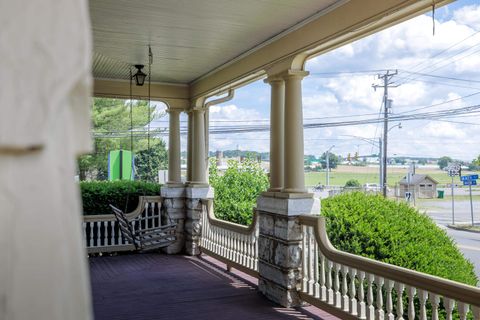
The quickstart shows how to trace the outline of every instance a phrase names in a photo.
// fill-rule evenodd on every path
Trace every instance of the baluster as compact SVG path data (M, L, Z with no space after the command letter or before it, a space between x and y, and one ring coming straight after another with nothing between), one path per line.
M367 319L370 320L374 320L375 318L375 308L373 304L373 289L374 275L372 274L368 274L368 284L367 301L368 305L367 314Z
M341 299L340 284L339 275L341 267L342 266L338 263L335 263L334 265L335 279L334 285L335 297L335 307L340 308L341 308Z
M88 249L89 245L87 230L87 223L85 222L82 223L84 237L85 247L87 247Z
M364 288L365 272L361 271L360 271L358 276L359 280L358 296L358 300L357 313L360 319L366 319L366 312L365 295Z
M307 254L308 256L307 247L307 240L308 236L307 232L307 227L303 225L302 228L303 237L302 240L302 288L302 292L308 293L308 275L307 268L308 270L307 263Z
M472 306L472 310L474 318L476 320L480 319L480 307L478 306Z
M332 274L333 264L332 262L328 260L327 263L327 279L326 284L327 282L327 288L328 298L327 303L333 305L334 303L334 293L332 287Z
M253 240L252 244L253 248L253 254L254 252L253 258L254 266L254 270L258 271L258 228L256 231L255 238L251 239ZM257 225L258 227L258 224Z
M461 302L458 302L458 311L460 319L461 320L466 320L467 318L467 314L469 310L469 305L465 303Z
M318 245L314 236L314 242L313 246L314 254L314 297L316 298L320 298L320 294L319 275L319 252Z
M327 290L326 283L325 266L326 260L325 262L325 257L322 253L321 255L320 270L320 297L322 301L327 301ZM317 251L318 253L318 249L317 247Z
M315 274L314 269L315 265L314 260L315 256L313 252L314 248L314 241L313 228L309 227L308 230L308 239L307 248L308 260L309 282L309 289L308 293L313 296L314 294Z
M376 319L380 320L384 320L385 313L383 309L383 293L382 289L384 281L383 277L376 276L376 281L377 289L376 304L377 308L376 309Z
M234 239L234 243L235 261L236 263L240 263L240 259L239 250L240 250L239 245L239 236L238 234L234 234L235 238Z
M445 297L443 300L444 306L446 313L446 320L452 320L452 315L455 304L455 302L453 299L447 298Z
M241 242L242 250L242 265L246 267L248 267L247 256L246 258L247 242L247 235L242 235L242 244Z
M397 311L396 309L397 316L397 320L403 320L404 307L403 304L403 293L405 288L404 284L396 282L395 286L397 294Z
M101 246L101 227L100 229L101 222L97 221L95 223L96 227L97 235L96 233L96 237L97 243L96 241L96 246L99 247Z
M342 295L343 293L342 300L342 310L346 312L350 311L349 310L349 306L348 287L348 281L347 277L349 270L347 266L343 266L342 269Z
M408 286L407 285L408 304L408 319L411 320L415 320L415 310L414 297L415 299L416 290L414 287Z
M426 301L428 297L428 295L427 291L423 290L418 290L418 295L420 302L420 320L427 320L426 305Z
M357 315L357 308L356 289L355 282L357 271L356 269L352 268L350 270L350 302L349 309L351 314L353 315Z
M432 320L438 320L438 310L440 299L440 298L438 295L434 294L430 294L430 300L429 298L432 308Z
M113 247L115 239L114 230L114 221L110 221L108 222L110 233L110 243Z
M390 280L387 280L386 283L387 304L387 319L390 320L395 320L395 318L393 314L393 309L392 294L392 290L394 285L394 281Z

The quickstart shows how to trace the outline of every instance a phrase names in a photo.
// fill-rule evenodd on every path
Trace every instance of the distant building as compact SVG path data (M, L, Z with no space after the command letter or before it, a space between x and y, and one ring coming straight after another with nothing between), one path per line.
M414 197L418 199L421 198L435 198L437 194L437 189L438 181L437 181L428 175L422 174L412 174L408 182L407 176L399 181L399 192L397 193L397 197L404 198L407 192L411 192Z

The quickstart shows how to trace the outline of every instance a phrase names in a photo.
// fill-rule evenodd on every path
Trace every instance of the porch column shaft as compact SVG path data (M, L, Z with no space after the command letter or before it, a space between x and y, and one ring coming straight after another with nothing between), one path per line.
M205 123L204 115L205 111L203 109L193 110L193 126L194 130L193 139L193 173L192 182L200 184L207 184L206 178L205 135Z
M188 182L192 181L192 162L193 156L192 158L193 150L193 111L190 111L187 113L188 117L188 123L187 144L187 180Z
M301 193L306 192L304 174L304 148L303 125L302 94L301 81L309 73L305 71L297 71L289 70L283 77L285 81L285 138L284 161L285 165L284 172L284 187L283 191L289 193Z
M269 191L273 192L277 192L281 191L284 185L284 132L285 92L285 83L283 79L276 77L269 78L264 81L271 85L271 103L270 126L270 186Z
M171 183L177 184L181 183L181 168L180 157L181 153L180 146L180 110L171 109L167 112L169 112L169 150L168 157L169 155L168 173L168 182Z

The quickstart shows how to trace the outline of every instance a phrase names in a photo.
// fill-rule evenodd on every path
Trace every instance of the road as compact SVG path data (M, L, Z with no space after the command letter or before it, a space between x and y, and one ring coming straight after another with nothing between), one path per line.
M451 202L444 200L432 200L430 201L423 201L417 203L417 207L420 211L424 211L442 228L446 230L448 235L454 239L462 253L475 265L475 271L480 280L480 233L475 233L471 232L454 230L446 227L447 225L452 223ZM471 218L470 205L469 201L455 201L455 222L457 223L467 224L471 223ZM474 202L474 218L475 224L480 223L480 202Z

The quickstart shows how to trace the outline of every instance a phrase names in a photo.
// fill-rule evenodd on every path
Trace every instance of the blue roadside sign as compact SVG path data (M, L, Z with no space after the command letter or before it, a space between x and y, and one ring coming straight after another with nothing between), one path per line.
M468 181L463 181L463 185L468 186L473 185L477 185L477 181L475 180L466 180Z
M468 175L462 176L461 175L460 180L465 182L466 181L474 181L478 179L479 178L478 174L473 174L475 175Z

